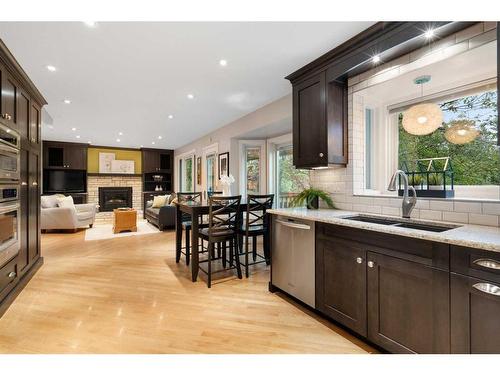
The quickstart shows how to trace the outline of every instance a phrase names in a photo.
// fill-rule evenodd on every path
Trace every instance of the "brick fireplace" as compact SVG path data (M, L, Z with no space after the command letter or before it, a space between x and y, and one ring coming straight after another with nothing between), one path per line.
M87 180L88 194L88 203L92 203L99 204L99 187L115 187L119 188L130 187L132 190L132 207L140 212L139 217L142 217L142 201L143 197L142 190L142 178L138 176L95 176L89 175ZM96 215L96 223L108 223L112 221L112 212L101 212Z

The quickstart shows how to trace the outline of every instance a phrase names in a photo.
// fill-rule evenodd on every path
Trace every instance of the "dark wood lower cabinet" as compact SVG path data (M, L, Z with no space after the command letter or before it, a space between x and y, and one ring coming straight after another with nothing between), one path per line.
M318 240L316 246L316 308L320 311L361 335L366 335L367 330L366 309L366 268L365 264L366 252L358 243L335 238L331 240Z
M500 354L500 296L495 286L500 287L499 283L492 283L484 280L451 273L451 353L493 354Z
M374 343L394 353L450 353L450 342L449 273L420 264L376 253L368 252L367 265L368 305L368 339Z

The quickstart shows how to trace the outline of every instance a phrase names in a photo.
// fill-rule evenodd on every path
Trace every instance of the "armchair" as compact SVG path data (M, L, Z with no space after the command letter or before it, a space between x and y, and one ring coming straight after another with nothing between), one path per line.
M78 228L82 228L88 226L92 228L95 219L96 209L96 204L77 204L73 207L57 207L41 208L41 230L56 229L71 229L76 231Z

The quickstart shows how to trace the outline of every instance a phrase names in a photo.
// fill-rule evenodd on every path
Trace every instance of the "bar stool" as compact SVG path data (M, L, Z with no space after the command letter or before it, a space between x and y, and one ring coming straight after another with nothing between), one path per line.
M199 262L199 270L207 274L208 280L207 282L208 288L211 288L212 274L232 269L236 269L238 278L242 278L239 256L237 251L233 251L238 239L238 229L241 225L240 211L241 195L236 196L211 196L209 199L209 213L208 228L202 228L200 231L200 237L208 242L208 258ZM221 256L215 257L214 245L221 243L225 244L229 242L230 250L230 259L231 267L226 269L227 256L224 245ZM212 262L216 260L221 260L224 268L217 271L212 271ZM209 264L206 270L202 267L205 263ZM235 261L236 266L233 266L233 256Z
M247 208L245 218L243 225L239 227L238 234L239 235L238 242L240 250L243 249L243 236L245 239L245 246L242 254L244 258L245 274L248 279L249 273L249 265L253 265L265 262L269 265L270 261L270 250L269 215L266 214L267 210L272 208L274 197L273 193L268 195L248 195L247 200ZM263 248L264 256L257 253L257 240L259 236L263 236ZM249 263L249 238L252 237L252 257L253 261Z
M181 247L181 253L186 256L186 265L189 265L190 261L190 232L192 227L191 218L190 214L182 213L182 227L185 231L185 247ZM201 192L177 192L178 203L186 203L201 204Z

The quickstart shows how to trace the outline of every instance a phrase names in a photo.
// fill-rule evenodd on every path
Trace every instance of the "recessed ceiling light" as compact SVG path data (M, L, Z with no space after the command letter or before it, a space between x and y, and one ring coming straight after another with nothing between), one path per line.
M116 142L120 142L120 139L116 139Z
M94 27L96 26L96 22L94 21L84 21L84 24L89 27Z
M140 147L143 148L144 147L141 143Z
M121 132L117 133L121 136L124 134Z
M431 39L435 34L435 33L433 29L428 29L430 30L427 30L424 34L427 39Z
M152 144L154 145L155 143L153 140Z
M88 141L88 144L91 144L92 142L93 141Z
M80 137L80 135L75 135L77 136L75 137L79 139Z
M48 125L49 130L50 129L54 129L54 126L52 125Z
M62 101L66 104L71 104L71 100L67 99L65 99Z
M74 131L78 130L74 127L70 130Z
M377 63L380 62L381 58L380 60L380 56L376 55L374 57L373 55L372 61L373 63Z
M160 136L159 134L158 139L161 140L162 138L161 134Z
M224 67L227 66L227 60L223 59L222 59L219 61L219 65Z
M173 119L174 116L171 114L169 115L168 116L169 119Z
M194 99L194 95L192 94L187 94L187 98L190 99Z
M55 72L57 70L55 66L49 65L48 64L46 68L51 72Z

